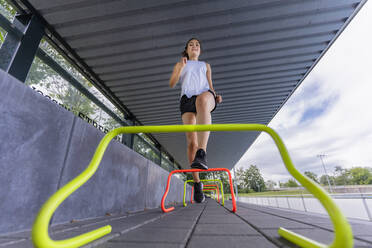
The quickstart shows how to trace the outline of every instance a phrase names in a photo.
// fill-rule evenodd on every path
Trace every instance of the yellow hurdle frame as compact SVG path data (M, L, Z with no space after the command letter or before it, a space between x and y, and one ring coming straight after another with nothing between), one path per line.
M57 208L65 199L90 179L97 169L105 151L111 140L116 136L123 133L152 133L175 132L217 131L262 131L268 133L274 141L279 151L283 161L289 173L319 200L328 213L333 224L335 235L333 241L329 246L310 239L280 227L277 233L286 239L302 247L313 248L323 248L327 247L334 248L353 248L353 237L351 228L347 220L332 199L322 187L306 176L301 174L294 166L283 142L279 136L273 129L261 124L214 124L212 125L175 125L153 126L137 126L121 127L113 130L106 134L99 144L93 157L87 168L78 176L61 188L47 200L40 210L33 225L32 232L32 240L35 246L39 248L65 248L80 247L101 237L111 232L111 226L108 225L81 235L68 239L55 241L50 238L48 231L50 219Z

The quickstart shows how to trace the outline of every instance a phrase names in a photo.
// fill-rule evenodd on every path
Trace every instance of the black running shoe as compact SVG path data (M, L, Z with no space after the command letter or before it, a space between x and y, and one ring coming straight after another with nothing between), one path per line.
M200 150L197 150L195 157L191 165L191 168L207 170L208 168L206 158L206 152L202 149L198 149Z
M203 192L203 186L202 182L196 183L195 181L194 184L194 199L197 203L201 203L205 201L205 196Z

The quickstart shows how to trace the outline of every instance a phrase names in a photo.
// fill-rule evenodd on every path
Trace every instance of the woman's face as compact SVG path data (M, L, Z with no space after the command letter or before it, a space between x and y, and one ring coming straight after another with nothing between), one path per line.
M187 46L187 53L189 56L190 57L199 57L201 49L200 51L200 45L198 40L192 39L194 40L189 41L188 45Z

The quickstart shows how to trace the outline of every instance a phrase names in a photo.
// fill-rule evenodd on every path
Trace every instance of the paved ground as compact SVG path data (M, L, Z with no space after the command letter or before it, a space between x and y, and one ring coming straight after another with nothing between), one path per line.
M112 248L131 247L155 248L159 247L163 248L174 247L201 247L206 248L211 247L215 248L220 247L260 247L264 248L287 247L298 247L277 236L278 227L284 227L324 243L331 243L333 238L332 225L328 219L322 216L318 215L266 207L243 203L238 204L237 214L230 213L231 203L226 201L226 209L210 199L202 204L193 204L186 207L179 206L171 213L163 214L160 209L155 209L126 215L108 216L56 226L52 228L51 235L53 239L62 239L74 236L108 224L112 226L113 232L102 239L94 242L84 247ZM372 223L364 221L351 221L355 239L355 247L372 247ZM15 248L25 248L32 247L29 237L29 232L0 235L0 247Z

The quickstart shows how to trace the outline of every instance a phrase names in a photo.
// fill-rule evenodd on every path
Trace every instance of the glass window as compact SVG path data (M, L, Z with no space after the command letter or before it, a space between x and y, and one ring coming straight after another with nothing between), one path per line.
M161 167L170 172L170 171L174 170L173 163L170 161L168 156L166 156L166 154L162 152Z
M1 47L4 42L7 32L3 29L0 27L0 49Z
M145 141L141 136L135 134L133 144L133 148L134 150L150 160L157 164L160 164L160 158L159 153L158 151L153 149L150 144Z
M4 16L6 18L11 22L13 22L13 20L16 14L16 10L5 0L0 0L0 14Z
M0 0L0 15L4 16L7 19L11 22L13 22L14 17L16 13L16 12L11 5L10 5L4 0ZM7 33L1 26L0 29L0 49L5 40Z
M92 83L88 80L73 66L51 45L45 40L42 40L41 45L40 43L40 48L47 54L64 69L77 80L100 101L115 113L122 118L122 113L103 95L99 90L94 87Z
M69 83L50 67L37 57L35 57L29 73L25 83L38 92L57 104L72 112L77 116L81 118L103 132L106 133L114 128L122 126L114 120L114 119L92 102ZM122 134L115 139L122 141Z

